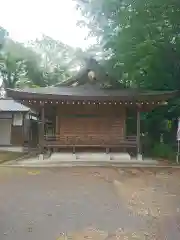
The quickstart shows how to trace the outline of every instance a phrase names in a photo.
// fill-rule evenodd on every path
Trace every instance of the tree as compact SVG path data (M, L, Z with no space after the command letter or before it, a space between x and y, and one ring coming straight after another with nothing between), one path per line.
M87 55L80 49L75 49L51 38L44 35L44 38L40 40L37 40L26 46L24 44L16 42L9 38L5 41L3 47L3 51L1 55L1 62L0 71L6 87L12 87L10 88L18 87L22 88L27 86L32 87L42 87L55 85L63 81L65 81L76 72L78 67L82 64L82 59Z
M0 25L0 50L1 50L5 42L5 40L8 35L8 31L2 27Z
M43 80L39 79L39 75L37 73L41 72L41 70L38 63L39 59L38 55L30 49L24 46L23 44L16 42L9 38L7 38L4 42L0 57L1 61L0 69L1 77L4 82L4 86L12 88L19 87L38 85L38 86L42 85ZM33 69L29 67L32 63L33 65ZM35 74L33 75L34 72L36 72L36 76Z
M58 82L65 80L67 77L71 76L71 71L72 71L76 68L79 63L77 60L77 53L81 53L80 49L75 49L59 41L55 40L48 36L43 35L42 39L38 39L35 41L31 42L29 46L36 52L41 56L41 65L45 71L52 81L52 84L57 81Z
M2 49L4 46L5 41L6 37L8 34L8 33L4 28L0 26L0 68L1 70L4 65L3 59L2 56ZM0 80L2 80L1 71L0 73Z
M43 87L54 84L51 82L52 78L46 70L42 65L42 60L40 54L39 54L29 47L21 43L13 41L12 39L8 38L5 42L3 46L3 51L1 55L1 60L2 64L0 68L0 71L6 87L10 87L12 88L16 87L23 88L28 86L29 87Z
M4 83L5 88L15 88L17 85L21 80L21 78L25 77L25 63L22 59L18 59L14 58L11 54L6 54L8 55L3 55L2 62L3 60L3 64L1 66L0 70L2 78L2 79Z
M84 64L86 58L92 56L94 56L97 52L101 52L99 51L99 47L98 45L94 46L91 46L85 51L79 48L74 48L50 37L44 35L41 39L37 39L37 40L30 43L29 46L36 52L41 56L41 60L42 66L46 74L45 74L48 79L49 77L49 83L53 84L57 84L65 81L68 79L78 71Z
M180 27L179 20L180 4L178 0L163 0L159 1L151 0L123 0L115 0L111 1L105 0L94 0L90 1L78 0L78 5L82 12L85 18L84 22L100 40L105 51L109 51L111 55L108 61L112 67L114 72L122 72L122 77L124 82L132 83L136 84L140 87L144 87L154 89L173 89L179 87L179 75L180 57L179 53L180 49L179 44L180 38L179 33Z
M175 90L180 89L180 34L179 36L180 28L179 18L180 14L180 2L177 0L114 0L110 1L106 0L77 0L77 4L84 17L82 23L87 25L91 30L91 34L97 36L105 52L109 52L109 57L105 63L110 66L111 73L121 77L121 81L128 86L156 90ZM174 121L180 114L180 103L178 99L171 100L168 106L159 108L151 113L145 115L146 130L153 139L153 141L158 140L161 132L166 131L165 127L162 131L162 127L165 120L169 119L173 121L172 128L176 130L176 121ZM175 140L175 132L173 132L173 137ZM168 137L170 144L172 138Z
M28 86L35 87L41 86L42 87L55 85L64 82L77 72L84 62L84 59L92 53L96 49L92 46L88 49L88 53L83 51L78 48L73 48L59 41L53 39L47 36L43 36L43 38L29 43L28 45L16 42L9 38L7 38L3 45L3 53L1 57L2 64L0 70L4 79L6 87L24 87Z

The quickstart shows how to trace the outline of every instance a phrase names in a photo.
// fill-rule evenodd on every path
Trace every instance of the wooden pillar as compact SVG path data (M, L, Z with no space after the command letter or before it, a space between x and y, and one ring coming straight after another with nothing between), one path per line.
M59 121L59 109L57 105L56 114L56 122L55 126L56 124L55 129L55 137L56 135L55 140L58 141L59 141L59 134L60 130Z
M137 111L137 158L138 160L142 160L141 145L140 132L141 134L140 123L140 109L138 106Z
M27 113L23 113L22 115L23 119L22 124L22 131L23 141L23 145L24 147L26 140L27 142L27 131L26 133L27 129L27 125L24 125L27 123L25 122ZM28 144L29 146L29 141ZM25 128L26 126L26 130Z
M44 138L45 130L44 132L45 128L44 130L45 124L45 115L44 106L43 104L41 108L40 119L40 126L38 127L40 127L39 131L40 129L39 133L39 137L40 149L41 153L43 153L44 147Z
M56 113L55 122L56 120L55 127L55 135L57 136L59 133L59 119L58 112L58 108L56 109Z

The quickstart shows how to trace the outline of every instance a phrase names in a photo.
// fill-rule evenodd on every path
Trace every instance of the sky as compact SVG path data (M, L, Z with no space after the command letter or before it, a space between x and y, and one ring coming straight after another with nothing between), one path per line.
M84 49L94 42L96 40L92 39L85 40L88 33L88 29L77 27L76 24L81 17L80 13L76 11L75 6L75 2L72 0L0 0L1 11L0 18L0 25L9 31L10 37L17 41L24 42L35 39L43 34L47 35L57 40L60 40L65 43L74 47L80 47Z

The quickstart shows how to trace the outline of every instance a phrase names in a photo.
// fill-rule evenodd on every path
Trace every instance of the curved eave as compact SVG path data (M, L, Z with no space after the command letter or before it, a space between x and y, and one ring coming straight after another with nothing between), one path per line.
M98 92L93 94L93 95L84 94L76 95L71 94L71 95L56 94L38 93L34 93L26 91L23 91L11 89L7 89L7 93L9 97L11 97L16 100L60 100L65 101L63 100L84 101L92 100L97 101L146 101L150 100L151 101L165 101L178 95L179 91L162 91L155 92L157 91L143 92L137 92L133 95L131 91L129 93L128 91L124 92L121 90L119 94L116 90L116 94L113 90L103 91L102 90L102 94Z

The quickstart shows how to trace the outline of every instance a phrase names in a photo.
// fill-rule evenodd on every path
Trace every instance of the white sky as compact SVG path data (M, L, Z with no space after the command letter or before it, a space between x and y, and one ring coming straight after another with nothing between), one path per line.
M84 40L88 33L88 29L83 29L76 26L77 20L80 19L80 13L77 12L75 8L75 2L72 0L0 0L1 13L0 14L0 25L9 31L10 36L15 40L22 42L35 39L43 34L47 35L55 39L61 40L61 41L74 47L78 47L85 48L96 40Z

